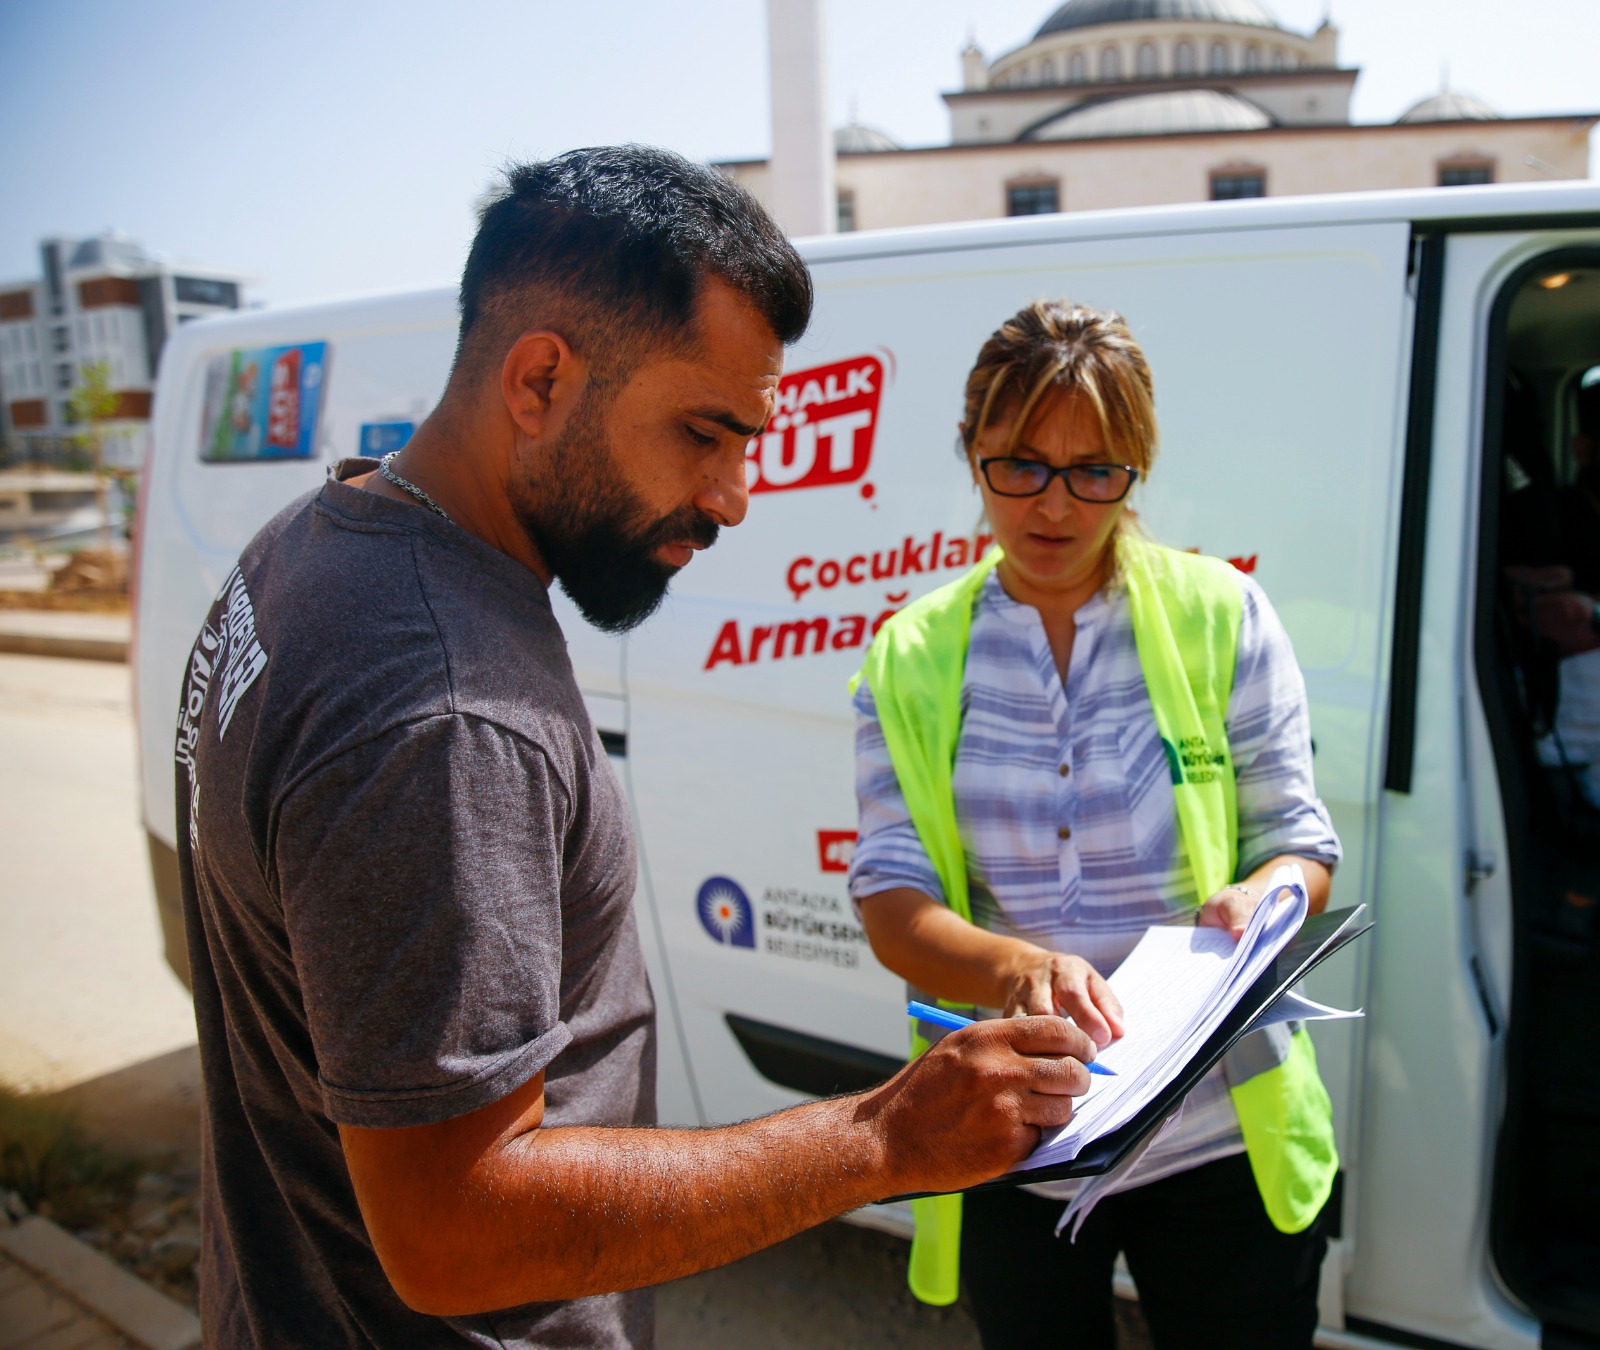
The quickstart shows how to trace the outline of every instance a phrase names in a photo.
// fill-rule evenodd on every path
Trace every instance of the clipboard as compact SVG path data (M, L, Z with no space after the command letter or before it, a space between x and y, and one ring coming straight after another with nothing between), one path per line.
M1160 1127L1184 1098L1243 1036L1298 982L1329 957L1372 928L1363 904L1309 917L1261 976L1247 989L1214 1032L1172 1080L1141 1107L1136 1116L1118 1128L1087 1143L1071 1161L1033 1169L1017 1169L968 1189L987 1190L1057 1180L1098 1176L1112 1170L1154 1130ZM895 1200L917 1199L937 1192L921 1192L891 1197Z

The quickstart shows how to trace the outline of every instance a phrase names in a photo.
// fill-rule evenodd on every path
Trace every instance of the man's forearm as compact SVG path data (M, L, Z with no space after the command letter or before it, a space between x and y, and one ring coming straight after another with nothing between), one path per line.
M368 1227L396 1289L412 1308L437 1315L459 1315L531 1302L569 1299L656 1283L726 1263L881 1196L884 1184L883 1151L857 1097L811 1103L743 1124L716 1129L534 1128L515 1134L450 1183L425 1187L433 1213L367 1215Z
M374 1250L401 1298L420 1312L456 1316L529 1302L567 1299L665 1281L738 1258L842 1212L901 1191L955 1191L996 1175L1026 1156L1040 1132L1070 1119L1072 1097L1087 1090L1092 1044L1081 1030L1058 1017L985 1022L952 1034L882 1086L865 1093L806 1104L749 1122L717 1129L543 1128L543 1074L497 1102L447 1122L401 1129L339 1127L349 1173Z

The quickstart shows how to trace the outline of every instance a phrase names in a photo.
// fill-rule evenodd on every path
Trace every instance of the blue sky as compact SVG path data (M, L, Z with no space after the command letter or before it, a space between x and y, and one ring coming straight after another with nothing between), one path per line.
M280 302L453 279L472 233L472 204L505 160L617 140L652 141L701 159L764 156L769 145L764 0L616 0L606 5L538 0L328 0L239 5L193 0L0 0L0 47L9 57L0 93L0 178L8 187L0 224L0 280L35 274L39 237L117 227L175 258L237 268L259 277L255 297ZM1479 94L1507 114L1600 110L1600 2L1579 0L1330 0L1344 64L1362 67L1354 104L1356 121L1386 121L1438 87L1447 62L1452 86ZM970 31L990 55L1024 42L1053 6L1038 0L831 0L829 81L838 123L854 102L861 119L912 145L946 141L949 121L937 94L958 84L957 53ZM1310 32L1328 7L1324 0L1265 0L1284 25Z

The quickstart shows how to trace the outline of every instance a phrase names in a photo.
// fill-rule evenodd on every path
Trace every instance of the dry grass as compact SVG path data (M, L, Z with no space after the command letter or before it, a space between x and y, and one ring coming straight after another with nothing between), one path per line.
M30 1208L71 1228L90 1225L108 1204L125 1204L141 1169L138 1162L105 1149L85 1137L70 1114L31 1095L0 1085L0 1188L16 1191Z

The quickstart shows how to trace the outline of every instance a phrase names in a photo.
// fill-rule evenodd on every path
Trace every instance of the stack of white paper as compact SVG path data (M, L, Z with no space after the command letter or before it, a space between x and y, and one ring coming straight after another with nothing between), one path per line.
M1177 1076L1206 1043L1232 1009L1300 929L1308 911L1304 877L1298 865L1288 865L1274 872L1264 897L1237 944L1225 930L1207 927L1156 927L1149 930L1108 982L1123 1006L1126 1035L1098 1054L1097 1061L1116 1072L1114 1077L1092 1076L1088 1093L1078 1099L1071 1122L1047 1134L1019 1170L1029 1170L1072 1161L1086 1145L1128 1123ZM1291 993L1260 1022L1354 1016L1328 1009Z

